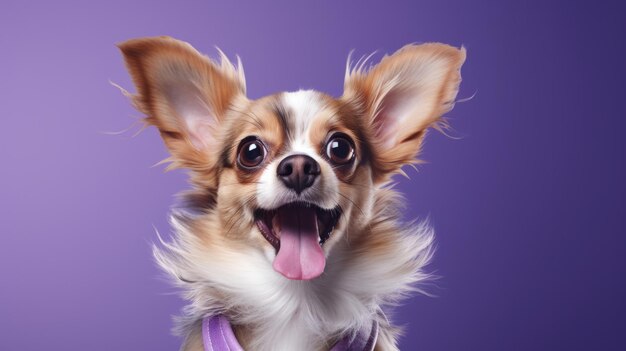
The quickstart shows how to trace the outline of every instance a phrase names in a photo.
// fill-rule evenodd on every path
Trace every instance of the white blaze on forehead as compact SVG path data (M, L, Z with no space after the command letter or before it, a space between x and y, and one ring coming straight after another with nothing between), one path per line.
M288 92L283 94L283 102L287 115L288 122L291 129L290 131L292 146L295 149L306 145L310 147L308 135L309 129L312 122L320 113L325 107L320 97L320 93L310 90L301 90L296 92Z

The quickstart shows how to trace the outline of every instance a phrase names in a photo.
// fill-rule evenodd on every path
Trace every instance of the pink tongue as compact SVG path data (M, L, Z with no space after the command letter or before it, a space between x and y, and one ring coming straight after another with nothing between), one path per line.
M308 280L318 277L324 271L325 263L325 255L319 243L316 212L314 208L300 207L288 207L283 209L279 209L277 214L280 227L280 248L273 264L274 269L289 279L302 280Z

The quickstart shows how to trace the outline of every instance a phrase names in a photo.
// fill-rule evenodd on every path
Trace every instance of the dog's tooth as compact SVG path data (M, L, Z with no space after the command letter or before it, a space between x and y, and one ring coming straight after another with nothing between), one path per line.
M279 238L280 238L280 231L281 227L280 226L280 222L278 218L279 216L280 215L276 214L272 217L272 223L271 223L274 234Z

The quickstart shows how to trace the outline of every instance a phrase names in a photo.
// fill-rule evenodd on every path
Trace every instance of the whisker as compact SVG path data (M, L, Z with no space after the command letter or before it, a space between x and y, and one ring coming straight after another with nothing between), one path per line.
M226 224L230 223L229 228L225 234L226 237L228 237L230 233L237 221L235 220L235 216L240 215L243 210L251 201L255 199L255 194L252 194L246 199L244 201L233 213L229 218L229 219Z
M371 185L367 185L354 183L348 182L342 182L349 186L353 186L358 187L365 189L371 189L372 187Z
M248 122L254 125L259 129L263 129L263 125L260 118L255 114L251 111L243 111L236 109L232 108L230 109L234 111L242 114L249 118L251 120L245 120Z
M338 194L353 204L353 206L359 210L364 217L366 217L366 215L362 208L359 206L351 199L345 195L339 192ZM368 220L367 225L367 226L370 232L372 231L371 223ZM346 228L346 239L348 242L349 243L350 242L348 233L348 228Z
M222 186L229 186L238 185L242 185L242 183L238 182L234 182L232 183L223 183L219 185ZM262 184L262 182L258 181L251 181L246 184Z
M339 192L338 194L343 197L350 202L360 211L363 216L366 216L365 212L351 199L345 195Z

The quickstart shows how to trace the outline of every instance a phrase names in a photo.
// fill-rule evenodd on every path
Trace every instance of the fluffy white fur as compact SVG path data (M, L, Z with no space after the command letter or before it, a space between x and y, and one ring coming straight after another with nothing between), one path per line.
M333 346L327 344L329 335L339 336L343 332L359 329L377 319L380 325L379 345L385 350L397 350L394 340L398 330L390 325L379 309L395 304L409 292L418 289L416 284L429 278L422 268L430 261L433 251L433 232L427 222L404 226L398 224L397 211L399 202L396 194L387 189L379 189L371 216L362 229L373 232L384 231L394 243L397 249L381 255L364 255L349 248L350 231L334 246L324 274L320 278L309 281L291 281L276 273L262 252L255 250L242 251L236 248L224 247L214 251L206 251L194 234L190 233L185 224L189 217L176 213L170 218L174 231L173 240L154 246L154 255L159 265L172 277L175 284L182 289L184 298L189 302L178 321L177 332L182 335L193 333L203 316L224 312L234 325L256 325L251 351L321 350Z

